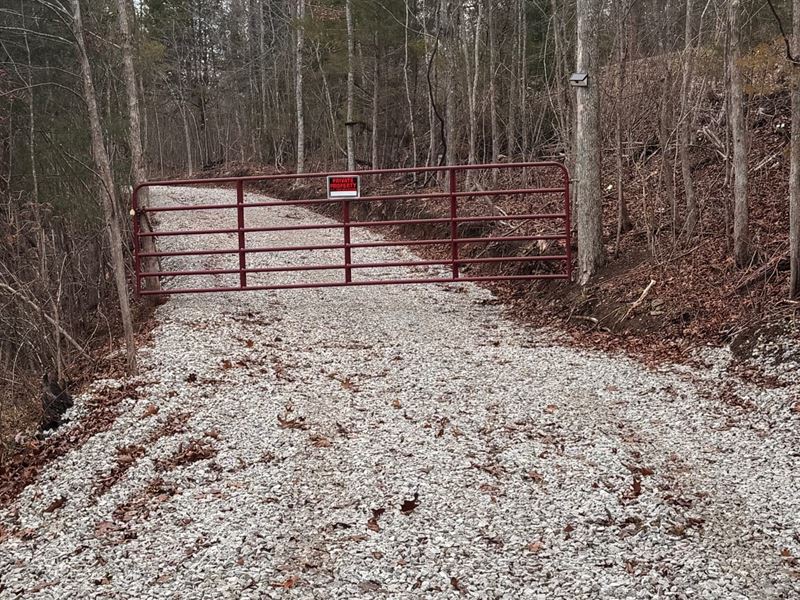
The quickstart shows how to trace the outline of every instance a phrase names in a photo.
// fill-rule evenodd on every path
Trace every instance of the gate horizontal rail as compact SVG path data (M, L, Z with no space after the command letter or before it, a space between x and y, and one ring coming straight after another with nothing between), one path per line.
M477 282L572 279L569 173L563 165L553 162L537 162L368 170L370 171L271 175L154 181L136 186L132 196L136 292L141 295L403 284L420 283ZM295 199L245 202L244 184L288 180L326 180L328 176L360 176L367 179L391 175L420 175L439 175L447 185L447 190L418 193L365 195L350 199L332 198ZM159 206L139 206L138 197L141 189L154 187L218 185L235 183L236 203ZM367 220L350 220L351 208L359 204L393 201L431 202L440 199L449 201L448 216ZM280 207L323 207L327 205L340 206L339 222L247 227L247 210ZM237 226L196 229L168 229L164 231L141 231L139 216L151 213L178 213L188 211L215 211L235 217ZM502 171L532 172L543 175L555 173L560 185L513 187L507 189L471 190L458 189L458 175L479 170L490 171L495 176ZM459 202L473 198L537 197L557 195L557 211L534 212L525 210L517 214L459 214ZM442 237L371 241L351 241L352 230L375 227L448 226L450 236ZM448 257L416 260L385 260L366 262L352 259L353 250L404 247L448 247ZM286 245L247 246L247 234L294 232L300 237L304 232L342 230L342 242ZM144 251L141 244L148 239L151 244L162 238L210 236L236 234L238 241L236 247ZM247 266L247 256L314 251L343 251L342 262L264 266ZM160 258L238 255L238 268L144 269L143 264ZM561 242L561 252L484 257L485 249L474 256L463 256L462 251L481 244ZM228 285L179 287L149 289L144 284L149 278L239 275L239 286ZM450 270L440 277L408 277L353 280L353 270L448 266ZM557 272L544 272L479 275L464 274L461 269L471 265L538 264L553 263L559 266ZM343 280L319 281L248 283L248 275L279 273L343 271ZM462 224L489 224L499 222L515 223L507 235L465 236L459 233ZM525 222L561 222L557 233L537 232L513 235ZM362 186L361 192L368 191L369 186Z

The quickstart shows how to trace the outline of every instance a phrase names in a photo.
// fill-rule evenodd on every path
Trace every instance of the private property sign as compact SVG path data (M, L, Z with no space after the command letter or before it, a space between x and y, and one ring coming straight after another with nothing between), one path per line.
M328 198L332 199L339 198L360 198L360 176L346 175L341 176L337 175L332 175L327 177Z

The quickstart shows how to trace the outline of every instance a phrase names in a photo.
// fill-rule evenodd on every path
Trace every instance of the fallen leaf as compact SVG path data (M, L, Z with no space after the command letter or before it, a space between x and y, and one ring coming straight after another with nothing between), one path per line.
M254 343L253 340L249 339L248 339L246 340L245 341L245 346L248 348L252 348L254 347Z
M292 576L282 582L276 582L270 583L271 587L285 589L291 589L295 587L301 579L297 576Z
M455 590L459 591L462 595L466 593L466 589L465 588L456 577L451 577L450 581L451 585Z
M376 592L381 590L381 584L378 582L373 580L364 581L359 583L359 590L366 592Z
M642 492L641 477L635 474L633 478L632 491L633 496L636 497L640 496Z
M309 436L313 446L320 448L330 447L333 443L328 438L322 435L316 434Z
M151 403L146 406L141 418L144 418L155 415L159 412L159 407L152 403Z
M544 479L542 474L536 471L532 470L527 473L527 477L534 482L540 484L544 483Z
M397 399L396 398L392 401L392 405L395 409L399 409L403 407L402 406L401 402Z
M44 512L51 513L56 511L63 507L66 503L66 497L60 496L51 503L48 507L44 509Z
M550 404L545 407L544 412L550 414L554 413L557 409L557 406L553 404Z
M232 364L230 360L226 359L225 358L222 362L222 368L226 370L227 370L232 368Z
M405 500L402 505L400 509L401 513L405 515L409 515L419 506L418 497L419 499L418 493L415 492L413 500Z
M301 416L296 419L283 418L279 414L277 418L281 428L286 429L297 429L304 430L308 428L308 425L305 424L305 418Z
M541 541L538 541L530 543L527 546L527 550L533 553L537 553L541 551L544 547L544 543Z
M372 509L372 517L368 521L367 527L371 530L376 532L380 532L380 527L378 523L380 516L384 514L385 510L384 508Z

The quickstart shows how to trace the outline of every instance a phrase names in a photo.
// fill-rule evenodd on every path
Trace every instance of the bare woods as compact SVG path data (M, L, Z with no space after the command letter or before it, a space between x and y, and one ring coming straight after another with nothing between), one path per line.
M575 177L579 283L590 286L605 266L623 261L661 268L691 257L717 262L727 277L743 281L780 281L783 299L800 295L800 76L798 72L800 0L251 0L0 0L0 410L8 414L47 372L63 381L92 348L125 340L124 369L135 371L133 303L130 295L129 187L149 177L197 173L203 170L266 167L295 171L550 159L566 162ZM588 86L569 86L571 73L585 74Z

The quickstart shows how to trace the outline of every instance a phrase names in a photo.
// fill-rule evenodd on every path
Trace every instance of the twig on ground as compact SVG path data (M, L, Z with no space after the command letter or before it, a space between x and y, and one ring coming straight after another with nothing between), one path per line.
M617 322L620 323L625 321L632 312L641 305L649 293L652 287L656 284L656 280L652 279L646 287L640 296L631 306L622 318Z

